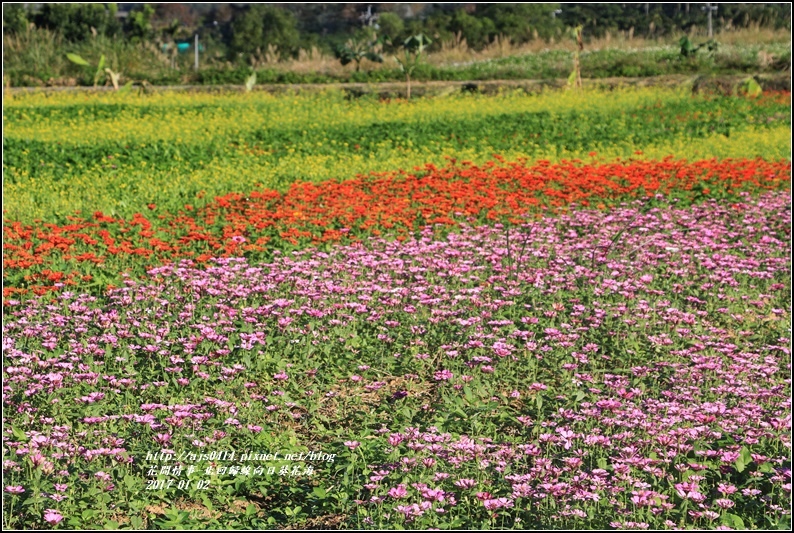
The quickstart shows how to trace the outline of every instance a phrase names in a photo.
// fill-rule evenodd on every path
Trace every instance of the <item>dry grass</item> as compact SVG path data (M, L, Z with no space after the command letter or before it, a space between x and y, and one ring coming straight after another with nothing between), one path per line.
M576 47L574 40L565 36L547 41L540 39L517 45L504 36L498 36L488 45L481 50L475 50L469 47L465 39L459 34L449 40L441 43L441 49L426 56L428 64L439 67L502 58L512 56L534 54L551 50L575 51ZM341 74L345 72L352 72L355 68L354 63L343 67L334 56L323 52L315 47L311 51L300 50L298 58L279 62L268 61L268 65L279 70L300 73ZM627 50L637 50L668 45L676 45L684 33L679 33L656 39L649 39L635 36L633 30L614 33L607 32L605 36L586 41L586 50L593 51L608 49ZM722 45L764 45L791 42L790 34L782 30L774 30L755 27L738 29L725 28L715 35L715 39ZM362 60L362 71L369 71L384 68L394 68L396 64L389 54L385 54L385 61L381 64L366 60ZM706 29L697 28L686 35L693 39L706 40Z

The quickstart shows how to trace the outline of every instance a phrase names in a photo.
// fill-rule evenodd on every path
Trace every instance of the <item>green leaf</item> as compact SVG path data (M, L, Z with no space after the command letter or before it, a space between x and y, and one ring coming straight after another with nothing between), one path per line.
M15 438L23 442L28 440L26 433L22 430L16 427L11 426L11 428Z
M464 395L467 401L471 404L475 403L475 399L471 390L469 386L468 385L464 385L463 389Z
M83 66L90 66L90 64L80 56L76 54L68 53L66 55L69 60L76 64Z
M606 470L608 465L607 462L606 458L602 457L597 460L597 464L600 469L605 470Z
M721 518L722 524L740 530L746 529L742 518L734 514L729 513L725 513Z
M759 83L754 79L754 78L750 77L743 81L743 87L744 91L747 95L752 97L756 97L762 94L762 89Z
M134 477L128 474L124 476L124 483L127 489L131 490L138 485L138 480Z
M568 78L568 86L572 87L575 85L576 81L576 70L572 71Z
M749 450L747 447L743 447L740 452L740 455L735 462L735 466L736 470L740 473L744 471L747 465L752 462L752 457Z

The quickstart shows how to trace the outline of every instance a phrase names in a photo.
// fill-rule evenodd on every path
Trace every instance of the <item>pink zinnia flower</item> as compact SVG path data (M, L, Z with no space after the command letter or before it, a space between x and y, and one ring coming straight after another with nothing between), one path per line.
M343 443L346 446L352 450L353 450L360 446L360 443L357 441L347 441Z
M21 494L25 492L25 489L21 486L5 486L5 491L12 494Z
M454 485L462 489L468 489L472 488L477 485L477 482L472 479L464 478L454 482Z
M64 517L63 517L59 511L52 509L46 509L44 515L44 520L51 525L55 525L62 521Z
M434 379L437 381L447 380L451 379L454 375L451 371L444 369L445 370L438 371L434 373Z
M288 379L288 375L284 372L282 372L275 374L274 377L275 380L286 380Z
M718 484L718 489L721 493L725 495L729 495L734 493L737 491L737 487L733 485L721 483Z
M726 509L734 507L734 502L728 499L719 499L715 500L715 504L721 508Z
M407 496L407 490L405 485L401 484L396 487L394 487L388 491L388 495L393 498L403 498Z

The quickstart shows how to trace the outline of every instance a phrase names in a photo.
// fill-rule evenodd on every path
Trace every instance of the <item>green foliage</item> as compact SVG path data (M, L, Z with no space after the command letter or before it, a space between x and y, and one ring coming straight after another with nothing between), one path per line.
M754 98L760 96L762 93L762 87L753 77L749 77L742 81L739 87L739 92L746 95Z
M149 39L152 35L152 28L151 19L155 12L154 8L149 4L144 4L141 9L130 12L128 23L128 34L133 41L141 41Z
M466 39L467 44L472 47L478 49L488 44L493 36L497 33L496 26L490 18L486 17L476 17L461 9L454 12L450 22L450 30Z
M664 3L629 3L625 4L605 3L571 3L561 5L561 12L558 19L567 26L582 24L586 35L596 37L603 37L607 32L626 31L632 30L636 36L652 36L669 35L676 32L688 32L693 28L705 28L707 15L698 4ZM791 9L789 4L721 4L718 13L719 22L722 27L741 28L759 26L779 29L790 28L791 20Z
M390 12L385 12L380 14L378 20L379 32L383 35L388 36L392 41L396 41L402 38L404 33L405 25L404 21L397 14Z
M407 38L402 44L403 56L394 56L395 61L397 62L402 73L405 75L407 84L407 98L410 99L411 93L411 76L420 64L426 47L432 42L429 38L422 34L418 34Z
M283 52L293 54L301 38L297 28L297 20L292 13L282 8L270 5L258 4L252 4L246 12L236 18L232 23L233 31L230 46L232 53L236 55L248 55L260 50L265 50L270 46L274 46Z
M111 37L120 33L121 26L115 16L116 10L115 4L71 3L45 3L35 18L37 26L51 29L59 33L68 41L77 42L91 39L94 33Z
M14 3L8 3L3 5L2 11L3 21L2 26L4 34L12 34L21 33L27 30L30 22L29 22L26 9L24 8L22 4Z
M531 40L536 36L546 39L555 35L562 27L562 23L553 13L560 8L560 4L510 3L495 3L486 5L481 14L491 20L496 33L506 36L515 42L526 42Z
M696 46L693 44L687 36L683 36L679 41L680 51L680 56L683 58L690 58L695 56L698 51L705 48L709 52L715 52L719 46L717 42L713 39Z
M83 66L90 66L90 64L80 56L76 54L68 53L66 55L69 60L78 65Z
M107 82L108 80L117 91L119 88L119 83L120 73L116 72L105 66L106 62L106 56L102 54L98 62L97 67L93 76L93 86L96 87L103 74L107 77ZM72 63L86 67L91 67L90 63L77 54L69 53L65 55Z
M369 35L361 38L348 40L344 45L336 47L334 51L336 57L343 66L352 62L356 62L356 72L360 72L360 64L363 59L367 59L374 62L383 63L383 56L378 50L381 41L373 35Z

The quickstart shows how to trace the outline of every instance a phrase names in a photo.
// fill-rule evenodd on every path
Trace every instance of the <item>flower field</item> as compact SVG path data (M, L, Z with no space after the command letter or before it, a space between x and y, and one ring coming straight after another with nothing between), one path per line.
M4 104L3 526L13 528L259 528L773 529L790 527L791 453L791 151L790 94L768 93L757 99L638 88L632 91L454 96L413 101L346 100L343 95L39 95L20 96Z

